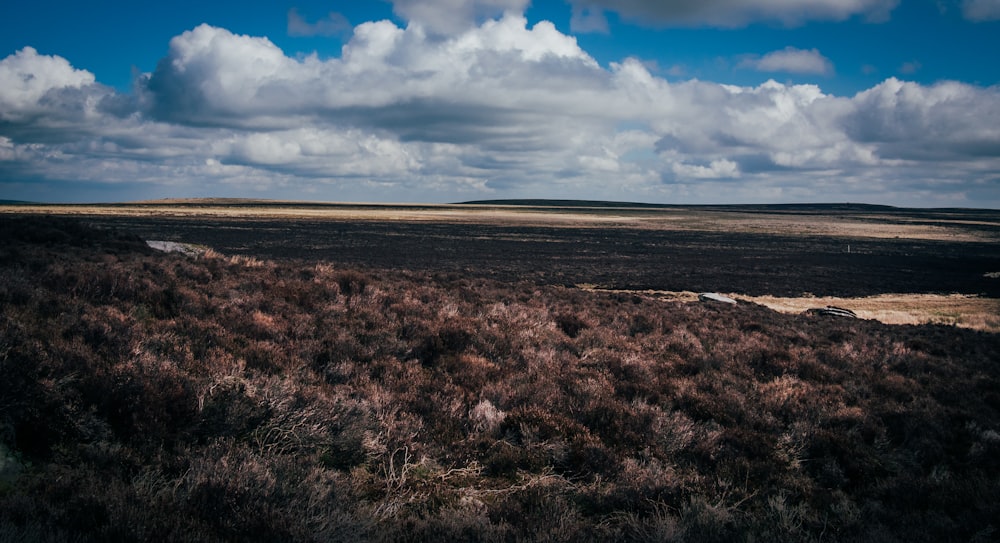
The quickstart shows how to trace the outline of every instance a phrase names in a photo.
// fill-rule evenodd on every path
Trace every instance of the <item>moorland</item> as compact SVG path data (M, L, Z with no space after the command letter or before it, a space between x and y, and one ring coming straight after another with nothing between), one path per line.
M992 304L1000 295L999 213L973 210L907 210L866 206L648 207L531 202L436 206L321 205L238 201L178 201L106 206L5 205L0 211L0 538L4 541L425 541L990 541L1000 528L1000 337ZM879 304L889 295L909 300L912 324L826 317L764 306L777 300ZM702 290L733 293L737 305L699 303L690 294ZM190 254L156 252L146 240L173 241L194 249Z

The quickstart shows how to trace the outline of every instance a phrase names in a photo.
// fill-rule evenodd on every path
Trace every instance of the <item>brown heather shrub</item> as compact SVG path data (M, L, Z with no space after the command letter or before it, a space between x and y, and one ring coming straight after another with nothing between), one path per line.
M580 333L582 331L590 327L587 322L577 315L569 313L560 313L555 316L555 321L560 330L570 338L576 338Z
M0 233L0 541L424 541L986 541L996 538L1000 508L1000 337L945 326L897 326L779 314L752 304L722 307L530 284L504 284L447 273L344 268L332 262L270 261L247 256L154 254L138 239L72 222L2 218Z

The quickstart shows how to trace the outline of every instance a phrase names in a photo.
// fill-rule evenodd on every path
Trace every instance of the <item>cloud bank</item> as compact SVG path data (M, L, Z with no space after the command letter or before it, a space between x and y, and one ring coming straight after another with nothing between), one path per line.
M566 197L675 202L859 201L904 205L1000 205L1000 89L948 82L927 86L891 78L853 97L833 97L816 86L768 82L752 88L697 81L669 81L653 74L636 58L601 67L575 40L544 21L530 27L521 12L524 0L498 0L477 4L456 2L454 11L424 9L422 3L397 2L396 9L412 21L403 28L387 20L358 25L338 58L290 57L266 38L238 34L205 24L173 38L154 72L137 77L134 93L120 94L63 59L25 48L0 61L0 175L9 194L43 180L148 188L145 194L253 196L339 200L451 201L498 197ZM787 49L756 59L755 68L796 73L826 73L833 68L819 52ZM892 2L806 2L808 9L839 17L891 8ZM619 5L652 10L663 3L626 2ZM777 10L784 2L745 3Z

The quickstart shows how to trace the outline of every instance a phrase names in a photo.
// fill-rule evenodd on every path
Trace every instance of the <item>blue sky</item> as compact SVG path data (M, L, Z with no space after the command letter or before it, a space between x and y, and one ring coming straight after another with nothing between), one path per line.
M912 206L1000 207L1000 0L619 0L407 0L363 2L66 2L8 2L0 10L0 198L51 201L118 201L166 197L224 196L339 201L458 201L489 198L547 197L680 203L863 202Z

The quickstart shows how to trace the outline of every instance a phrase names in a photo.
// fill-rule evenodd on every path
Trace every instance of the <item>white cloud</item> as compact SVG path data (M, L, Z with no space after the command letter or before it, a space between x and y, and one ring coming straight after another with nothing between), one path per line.
M42 56L27 48L1 61L0 120L0 179L45 179L144 184L166 191L238 196L244 188L262 196L337 199L450 201L486 196L568 197L700 202L832 199L889 203L910 193L928 201L937 187L952 205L976 190L1000 204L1000 89L946 82L928 86L891 79L853 97L833 97L814 85L790 85L770 81L751 88L694 80L672 82L656 75L637 58L603 67L549 22L528 27L523 15L509 13L448 37L430 35L420 24L401 28L386 20L358 25L339 59L290 58L270 41L204 25L176 37L139 96L117 94L62 58Z
M570 0L575 13L588 13L591 19L596 18L605 11L618 13L624 20L643 25L657 26L678 25L738 27L757 22L778 22L791 26L799 25L811 20L843 20L859 14L872 21L886 20L899 0L677 0L671 1L649 0ZM986 2L990 0L970 0Z
M148 82L149 99L156 115L165 119L203 124L218 122L222 119L258 115L269 110L281 111L287 103L300 101L296 87L307 82L302 77L308 75L305 68L319 64L313 57L300 62L285 56L283 52L266 38L238 36L226 30L202 25L170 40L168 56L161 60Z
M854 110L842 120L846 133L855 141L873 144L878 156L890 159L902 159L915 162L964 162L995 168L1000 160L1000 87L983 88L956 82L943 82L928 86L891 78L882 83L857 95L853 100Z
M977 22L993 21L1000 20L1000 0L962 0L962 12L964 17L969 20Z
M741 67L751 68L763 72L778 72L804 74L830 75L833 71L833 65L831 61L820 53L817 49L804 50L793 47L786 47L785 49L769 53L759 58L749 58L740 63Z
M300 60L289 58L268 39L236 35L224 29L202 25L171 40L169 52L149 79L147 101L154 114L162 119L195 124L293 126L300 123L299 115L336 117L345 122L406 123L408 115L423 122L447 122L447 118L427 118L424 103L454 102L458 105L471 101L494 107L519 107L534 89L538 99L549 101L559 89L573 94L575 85L598 72L597 63L579 48L574 38L559 33L550 22L541 22L529 29L523 16L510 15L444 41L429 39L420 27L402 29L387 21L359 24L340 58L323 61L313 56ZM499 86L517 86L518 95L514 95ZM368 108L387 108L372 113Z
M341 177L359 176L376 177L403 176L420 169L420 163L405 143L354 130L328 130L312 127L273 132L232 133L228 138L213 143L211 154L228 164L236 164L265 168L307 177Z
M93 73L73 68L67 60L61 57L41 55L32 47L26 47L0 61L0 120L18 121L32 115L44 113L52 108L42 103L44 98L51 97L55 100L54 94L63 91L79 90L96 82Z
M685 164L678 162L672 163L672 171L677 177L687 179L712 179L735 178L739 177L740 173L738 163L725 159L712 160L708 165L699 165Z

